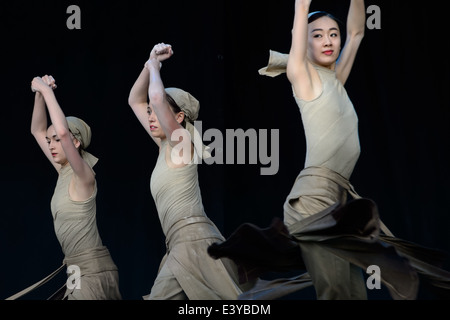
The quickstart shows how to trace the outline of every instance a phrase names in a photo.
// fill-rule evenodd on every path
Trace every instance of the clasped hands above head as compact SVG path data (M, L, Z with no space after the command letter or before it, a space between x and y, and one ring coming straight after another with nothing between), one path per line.
M34 77L31 83L31 89L33 92L40 91L40 90L42 87L43 86L47 86L52 88L53 90L57 88L56 81L51 75L46 75L42 77Z

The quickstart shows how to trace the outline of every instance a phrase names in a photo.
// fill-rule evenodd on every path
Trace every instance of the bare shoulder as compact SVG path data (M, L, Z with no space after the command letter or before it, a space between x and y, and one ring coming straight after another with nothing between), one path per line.
M322 84L321 79L318 72L312 63L308 61L305 65L304 69L297 73L295 77L290 78L291 83L293 87L294 92L297 98L305 101L309 101L313 100L319 96L322 90Z

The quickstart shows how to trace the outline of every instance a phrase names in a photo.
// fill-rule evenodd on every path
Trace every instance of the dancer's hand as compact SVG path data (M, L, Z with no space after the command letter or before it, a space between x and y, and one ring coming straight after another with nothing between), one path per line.
M155 45L150 54L150 59L155 59L161 62L171 57L174 53L170 44L160 43L156 45Z
M54 90L57 88L56 81L51 75L46 75L42 77L35 77L32 81L31 86L31 90L34 92L41 92L46 89L50 88Z

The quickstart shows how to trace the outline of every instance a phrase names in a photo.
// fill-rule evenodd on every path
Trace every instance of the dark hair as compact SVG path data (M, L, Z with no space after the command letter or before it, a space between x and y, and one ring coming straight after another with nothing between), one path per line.
M170 95L166 93L166 97L168 102L171 107L172 111L176 114L180 112L182 112L181 108L179 107L175 101ZM186 122L185 118L184 118L181 124L185 129L186 126Z
M341 30L343 26L343 25L342 21L341 21L335 17L335 16L328 12L324 11L314 11L316 12L311 12L308 16L308 24L322 17L328 17L335 21L338 25Z

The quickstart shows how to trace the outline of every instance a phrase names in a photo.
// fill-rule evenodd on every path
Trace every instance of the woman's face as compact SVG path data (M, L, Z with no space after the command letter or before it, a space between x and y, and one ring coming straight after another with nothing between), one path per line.
M156 114L153 109L153 108L150 104L147 108L148 118L150 130L151 133L154 138L165 139L165 134L160 125Z
M154 138L158 138L163 140L167 138L166 137L165 133L161 127L157 116L153 109L153 107L151 104L147 106L148 119L151 133ZM183 112L179 112L175 114L172 109L171 107L170 109L174 117L177 122L181 124L183 122L184 118L184 114Z
M47 130L47 134L46 138L48 145L50 151L54 162L59 164L63 166L68 163L68 162L67 158L63 149L59 138L56 134L56 132L53 125L50 125Z
M335 64L339 56L341 48L341 37L339 27L336 21L326 16L324 16L312 22L308 25L308 58L315 64L334 69Z

